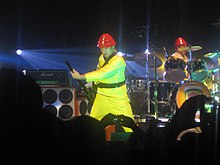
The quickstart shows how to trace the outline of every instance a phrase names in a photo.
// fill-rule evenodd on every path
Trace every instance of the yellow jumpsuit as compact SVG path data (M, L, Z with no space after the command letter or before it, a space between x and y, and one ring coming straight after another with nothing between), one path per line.
M133 120L133 113L131 107L129 98L127 92L126 84L123 85L115 88L102 88L98 87L96 97L93 104L90 115L95 118L99 120L101 120L106 114L111 113L117 115L121 114L132 118ZM85 74L86 80L86 82L93 82L93 80L95 84L102 83L109 84L121 82L125 80L125 72L126 64L123 57L120 56L116 54L116 55L111 58L107 64L103 67L102 67L105 62L103 54L101 54L98 61L97 70L95 71L89 72ZM131 132L133 131L129 128L124 127L125 131L127 132Z

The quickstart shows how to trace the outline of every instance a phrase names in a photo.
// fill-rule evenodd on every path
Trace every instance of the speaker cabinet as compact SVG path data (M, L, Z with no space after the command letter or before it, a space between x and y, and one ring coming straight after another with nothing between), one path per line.
M69 120L73 117L76 116L75 105L75 99L76 93L74 88L68 87L41 87L42 91L43 103L43 109L50 112L51 113L58 118L65 121L65 120Z
M80 115L78 116L83 115L90 115L90 109L91 109L88 104L89 103L87 98L85 97L79 97L81 98L76 98L76 114L77 116Z

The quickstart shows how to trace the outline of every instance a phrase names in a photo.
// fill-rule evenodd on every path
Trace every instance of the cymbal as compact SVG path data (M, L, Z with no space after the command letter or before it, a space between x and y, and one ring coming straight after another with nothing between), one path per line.
M219 70L220 70L220 66L219 68L212 68L208 70L213 73Z
M191 51L189 52L200 50L203 48L200 46L190 46L188 47L182 48L181 51L185 51L183 50L187 51Z
M213 58L219 56L220 56L220 52L214 52L212 53L208 53L204 55L204 57L209 58Z
M137 52L139 53L135 53L133 59L134 61L143 66L146 66L146 60L147 62L148 67L153 68L156 66L157 67L163 66L162 65L162 60L160 58L153 54L148 54L148 55L143 52ZM147 58L148 56L148 60Z

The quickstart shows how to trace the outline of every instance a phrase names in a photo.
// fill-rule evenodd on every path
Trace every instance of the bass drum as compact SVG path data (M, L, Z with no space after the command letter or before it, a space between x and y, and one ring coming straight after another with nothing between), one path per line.
M185 101L191 97L199 95L206 95L207 97L211 97L211 94L209 90L203 83L195 81L187 81L182 84L178 84L172 89L170 94L169 96L169 100L171 104L175 104L177 109L176 110L180 108Z

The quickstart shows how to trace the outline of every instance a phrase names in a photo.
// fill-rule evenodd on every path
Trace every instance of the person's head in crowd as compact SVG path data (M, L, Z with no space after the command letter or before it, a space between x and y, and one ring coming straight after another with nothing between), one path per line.
M53 125L56 121L48 112L44 111L42 107L43 105L42 94L40 86L31 78L25 75L20 71L15 70L17 69L6 68L2 68L0 71L0 104L1 102L0 121L1 129L0 129L2 136L0 137L3 151L4 149L4 154L17 153L15 154L28 153L33 156L34 156L33 152L37 152L41 153L45 152L53 146L53 138L52 140L54 130L55 130Z
M81 164L93 162L93 163L98 164L105 160L104 159L106 153L106 149L105 130L100 121L90 116L84 115L80 116L77 116L70 120L66 121L62 123L62 131L61 135L62 137L60 140L60 148L63 152L62 154L62 158L64 162L74 162L71 157L74 154L76 158L75 163L77 164Z

